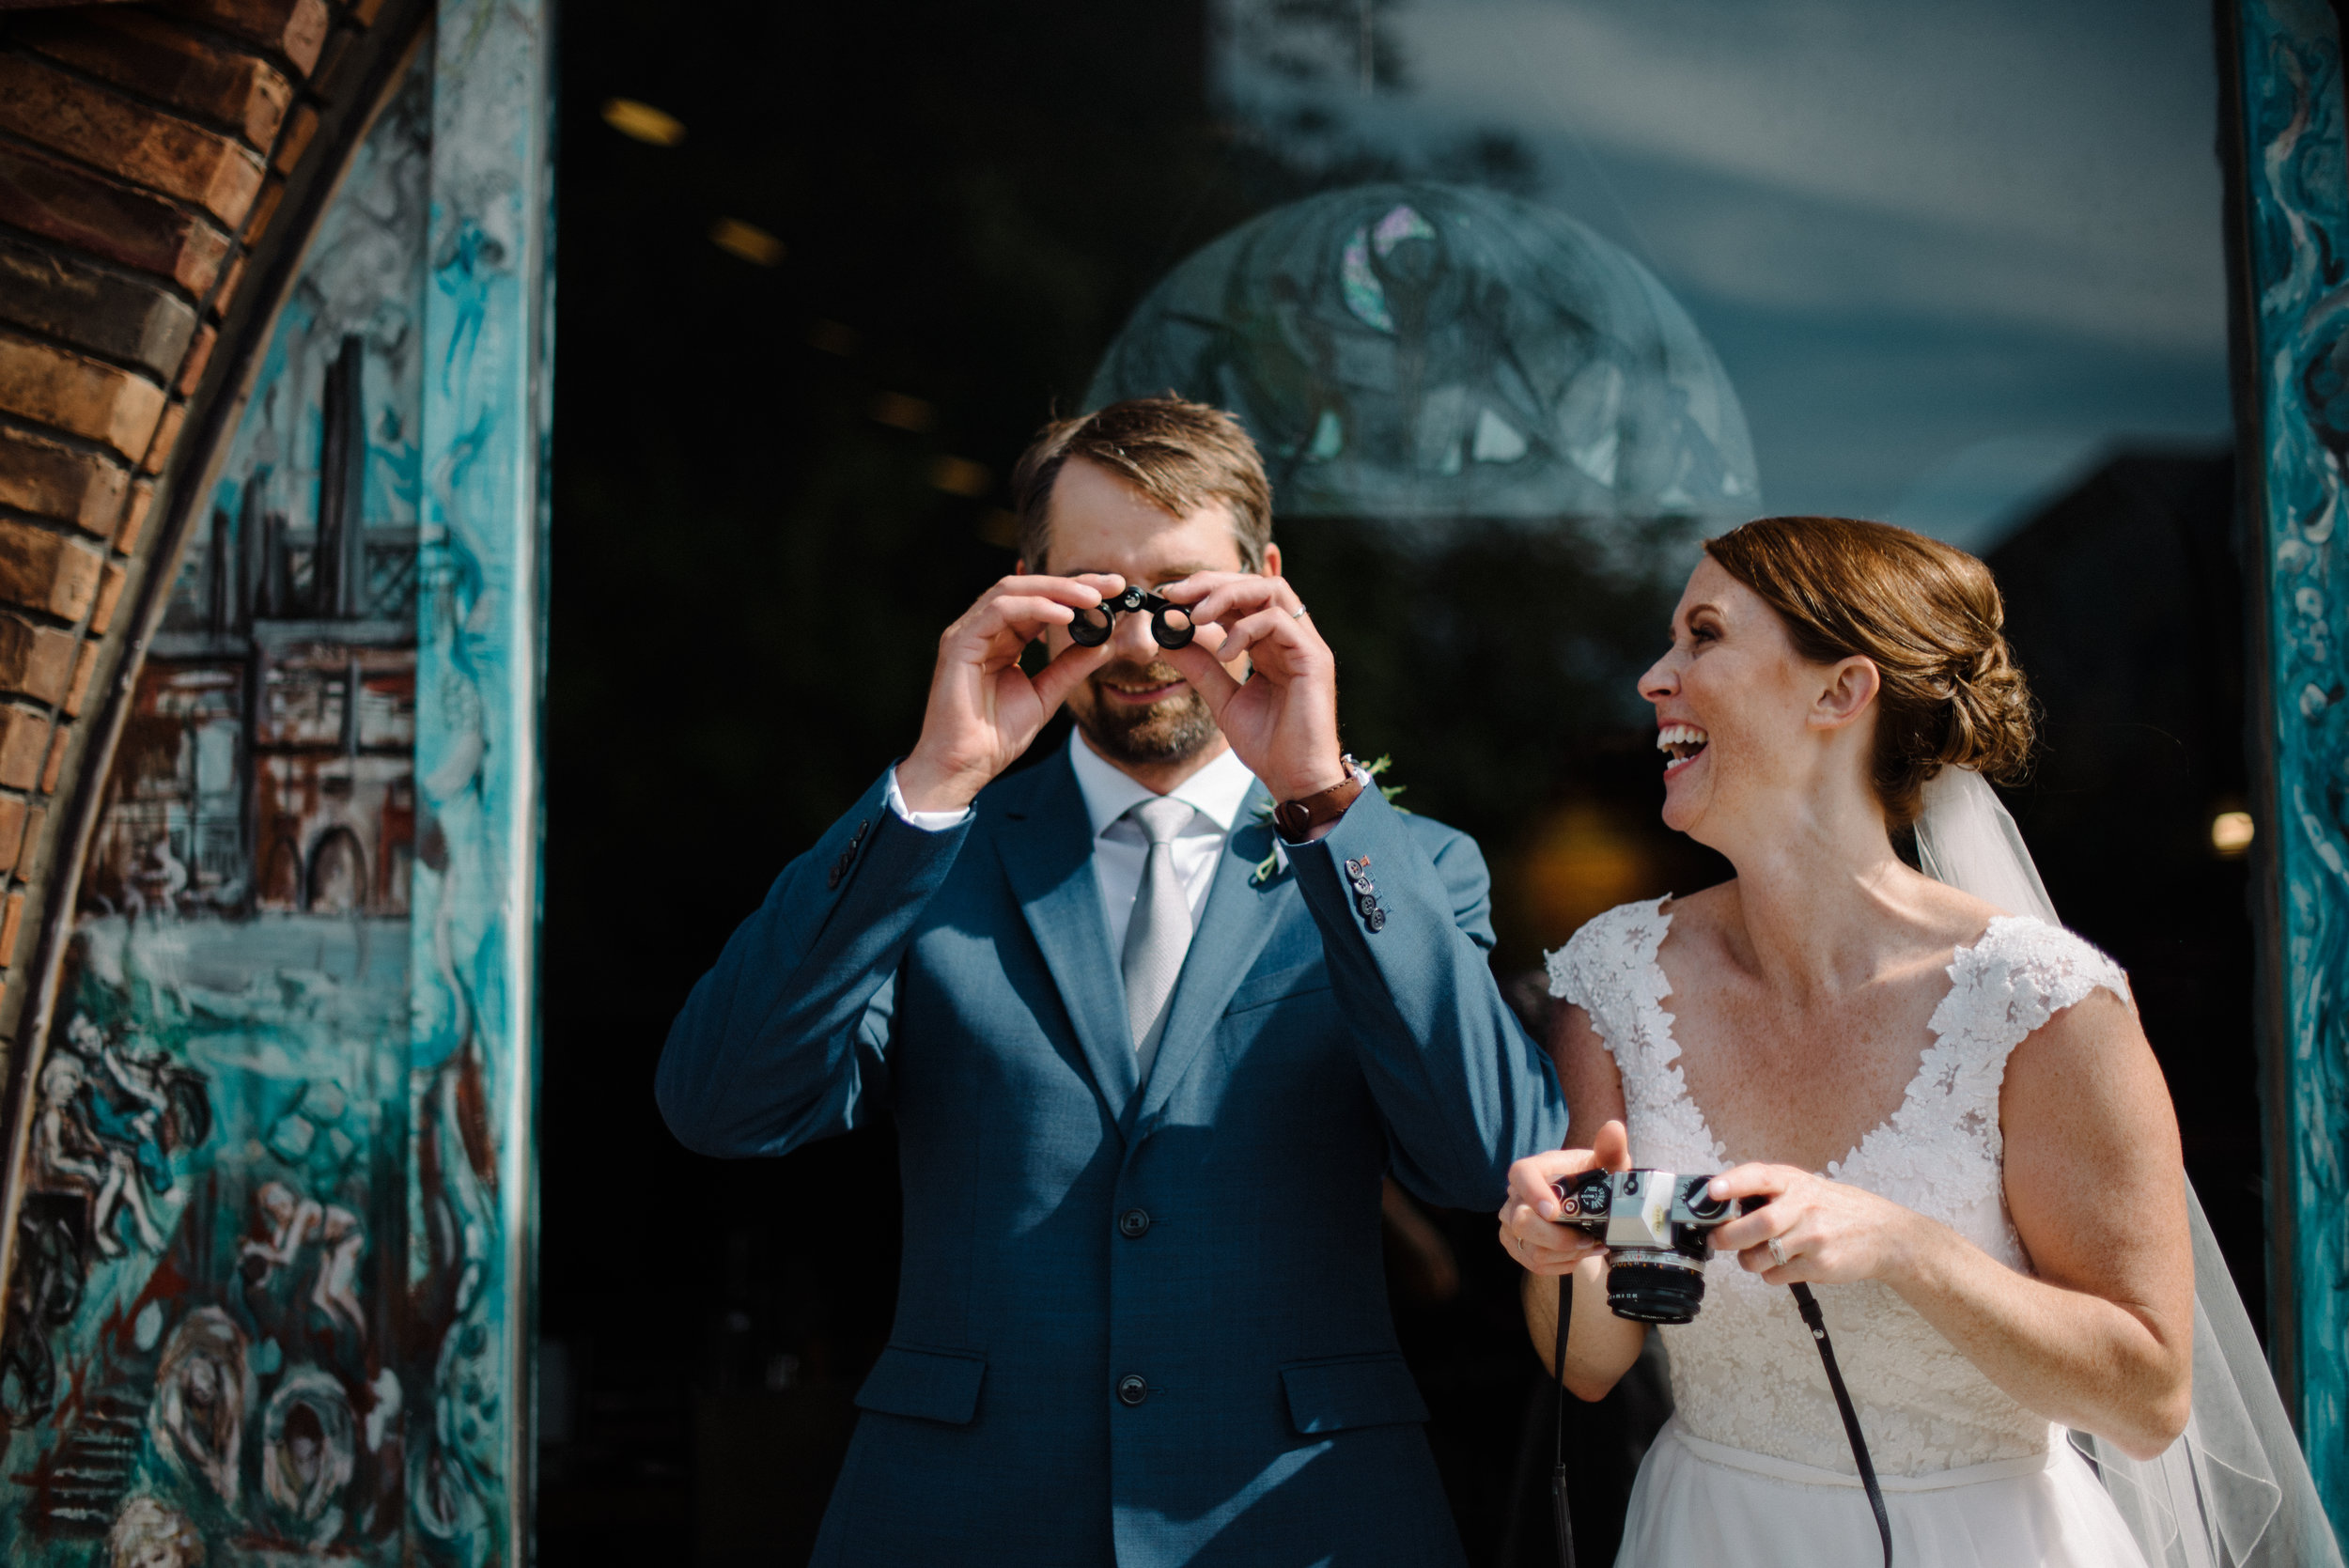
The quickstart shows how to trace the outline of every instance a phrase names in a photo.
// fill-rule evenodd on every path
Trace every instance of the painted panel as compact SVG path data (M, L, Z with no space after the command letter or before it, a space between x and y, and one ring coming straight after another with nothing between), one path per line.
M0 1558L28 1563L285 1561L291 1554L479 1568L525 1556L532 955L537 916L537 701L544 411L544 58L531 12L451 6L367 138L305 256L139 679L95 828L44 1063L0 1370L8 1439L0 1470Z
M438 1172L438 1195L413 1217L429 1244L411 1251L411 1276L450 1280L454 1293L439 1300L428 1461L411 1483L416 1523L464 1561L527 1534L528 1519L532 1127L537 1042L534 991L539 877L538 735L552 303L550 50L544 0L443 0L436 42L430 266L425 318L424 467L416 755L420 816L412 939L412 1057L425 1090L416 1106L419 1169Z
M2296 1348L2296 1419L2320 1491L2335 1522L2349 1521L2349 583L2333 581L2343 574L2344 464L2349 460L2349 190L2344 189L2341 59L2334 11L2324 0L2240 0L2249 287L2255 308L2250 349L2264 473L2259 543L2266 571L2280 917L2286 1002L2282 1118L2292 1219L2289 1292L2277 1304Z

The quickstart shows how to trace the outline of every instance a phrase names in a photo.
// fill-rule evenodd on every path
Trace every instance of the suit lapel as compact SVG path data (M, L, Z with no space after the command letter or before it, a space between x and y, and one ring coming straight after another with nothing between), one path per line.
M1021 815L1007 814L996 836L999 854L1025 920L1053 978L1097 1085L1114 1121L1130 1110L1136 1087L1135 1054L1127 1019L1119 965L1109 948L1107 924L1093 866L1091 823L1065 753L1035 769L1041 775Z
M1272 829L1258 811L1270 798L1258 784L1244 800L1236 829L1227 838L1172 998L1168 1021L1148 1081L1127 1117L1128 1135L1159 1114L1184 1077L1275 925L1289 875L1285 871L1260 886L1253 882L1254 870L1271 849Z

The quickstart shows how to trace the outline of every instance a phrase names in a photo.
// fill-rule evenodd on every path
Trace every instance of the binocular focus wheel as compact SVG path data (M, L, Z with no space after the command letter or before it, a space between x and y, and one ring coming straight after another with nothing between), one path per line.
M1113 626L1113 613L1105 607L1094 611L1078 610L1068 628L1070 638L1077 644L1087 647L1099 646L1109 641ZM1098 622L1089 620L1088 615L1099 615Z
M1157 611L1152 614L1151 625L1153 636L1159 646L1166 648L1177 648L1189 645L1195 636L1195 626L1191 624L1187 613L1178 606L1170 606ZM1183 614L1185 623L1178 628L1171 625L1168 618L1170 614Z

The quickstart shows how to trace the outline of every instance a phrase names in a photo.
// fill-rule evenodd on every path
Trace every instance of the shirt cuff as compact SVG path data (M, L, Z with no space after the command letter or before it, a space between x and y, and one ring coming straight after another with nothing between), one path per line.
M972 818L974 810L968 806L957 811L914 811L909 808L900 790L894 767L888 772L885 798L887 805L901 820L924 831L936 832L958 826Z

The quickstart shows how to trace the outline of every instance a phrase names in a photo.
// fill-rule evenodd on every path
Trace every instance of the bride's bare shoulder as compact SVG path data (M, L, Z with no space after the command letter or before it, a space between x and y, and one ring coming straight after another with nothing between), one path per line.
M1918 873L1910 873L1906 900L1913 919L1922 928L1919 934L1932 946L1972 946L1985 931L1992 921L2019 913L1991 903L1973 894Z
M1709 969L1722 955L1728 931L1740 917L1736 882L1734 878L1686 896L1670 899L1661 908L1671 918L1671 926L1657 957L1669 974L1694 974Z
M1714 929L1735 907L1737 882L1733 878L1688 895L1668 898L1662 905L1663 911L1672 916L1676 929Z

